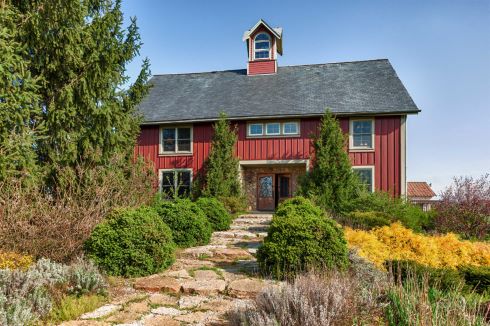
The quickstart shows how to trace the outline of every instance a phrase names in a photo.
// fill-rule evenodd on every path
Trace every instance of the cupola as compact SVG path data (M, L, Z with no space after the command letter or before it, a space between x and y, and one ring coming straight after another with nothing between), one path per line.
M282 54L282 28L271 28L264 20L260 19L252 28L244 33L243 39L247 44L247 53L248 57L247 70L247 74L250 75L273 74L277 72L277 56Z

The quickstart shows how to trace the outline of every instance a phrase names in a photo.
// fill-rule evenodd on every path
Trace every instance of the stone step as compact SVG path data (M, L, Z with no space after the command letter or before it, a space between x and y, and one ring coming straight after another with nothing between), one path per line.
M267 232L270 226L258 224L239 224L237 225L231 225L230 228L232 230L243 230L248 231L254 233L263 232Z

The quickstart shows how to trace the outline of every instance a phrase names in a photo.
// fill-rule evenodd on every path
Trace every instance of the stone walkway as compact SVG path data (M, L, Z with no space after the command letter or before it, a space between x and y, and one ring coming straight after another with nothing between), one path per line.
M209 245L184 249L177 253L177 261L165 272L142 278L127 280L119 280L119 284L110 287L112 301L90 313L83 314L79 320L62 323L62 325L81 325L85 326L96 325L169 325L226 325L225 313L236 306L245 304L266 286L274 286L274 281L264 280L258 277L258 266L254 256L258 247L265 237L272 215L268 214L247 214L235 219L229 231L214 232Z

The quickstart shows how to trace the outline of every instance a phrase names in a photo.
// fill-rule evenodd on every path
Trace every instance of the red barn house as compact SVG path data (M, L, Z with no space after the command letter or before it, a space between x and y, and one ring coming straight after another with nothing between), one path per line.
M248 55L247 69L199 73L154 75L151 80L152 87L149 94L140 105L139 109L144 118L135 152L154 162L160 181L160 189L167 189L182 185L178 190L185 191L191 186L192 178L202 167L209 154L214 122L222 111L238 126L238 140L235 150L240 162L241 180L248 198L250 210L273 210L279 201L295 194L298 177L310 169L312 152L311 135L315 134L325 109L329 108L339 120L343 131L349 135L348 151L353 167L371 190L389 191L396 196L406 195L406 115L420 112L387 59L278 67L277 57L283 53L281 28L273 28L261 20L243 35Z

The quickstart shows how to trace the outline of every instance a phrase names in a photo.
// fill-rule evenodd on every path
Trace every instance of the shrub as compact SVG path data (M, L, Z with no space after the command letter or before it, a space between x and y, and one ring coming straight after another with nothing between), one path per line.
M231 216L221 202L215 198L209 197L210 198L200 197L196 202L200 209L202 209L206 216L208 220L211 224L214 231L219 231L228 230L231 224L232 220Z
M485 239L490 233L490 174L486 174L477 179L471 177L459 178L454 178L453 184L448 187L441 195L441 199L436 206L436 215L434 224L438 232L454 232L460 234L466 238L472 238Z
M483 242L474 242L459 240L455 234L448 234L440 236L429 236L415 233L411 230L404 227L398 222L391 225L374 229L370 231L345 229L345 235L350 248L358 248L359 255L376 264L378 267L383 268L383 263L388 260L409 260L425 266L440 268L450 268L454 269L460 266L490 266L490 244Z
M27 255L23 255L12 252L0 252L0 269L26 269L32 264L33 260L32 256Z
M59 291L63 291L78 288L80 293L98 293L102 292L106 285L102 277L94 267L87 268L90 264L80 261L72 266L64 265L52 262L47 259L41 259L35 264L31 265L26 271L5 269L0 270L0 325L24 325L33 323L40 318L44 318L49 314L53 304L53 298L60 295ZM97 278L93 276L90 278L98 280L95 282L91 282L89 287L86 283L76 281L81 276L74 276L75 271L80 275L84 274L88 271L89 274L97 274ZM61 292L62 296L67 293Z
M388 193L380 192L376 192L372 193L363 193L357 198L350 203L349 209L352 213L356 211L363 212L376 212L375 214L386 218L391 221L400 221L404 226L419 232L430 227L431 225L431 221L432 213L425 212L419 207L408 202L401 198L395 198Z
M465 266L459 268L459 272L464 279L467 287L469 291L474 291L478 293L485 293L490 294L490 266L478 266L480 267L472 266Z
M232 196L230 197L220 197L220 200L223 204L227 211L231 213L231 214L235 214L246 211L247 209L247 203L245 197L241 196Z
M162 219L170 228L172 231L174 242L180 247L189 247L208 244L210 240L212 231L211 224L207 219L205 213L194 203L188 199L177 199L173 201L166 201L162 200L155 203L154 207L158 214Z
M88 256L99 266L111 275L134 276L141 276L156 273L168 267L174 260L175 245L172 238L172 233L170 229L159 217L153 209L146 207L136 209L121 209L114 213L105 221L97 226L85 244L85 250Z
M267 236L258 251L257 256L261 269L265 273L269 273L278 278L282 278L294 275L296 273L315 266L319 266L323 268L345 268L348 264L348 252L346 242L342 231L333 220L323 215L320 210L312 214L300 214L301 208L293 214L282 217L274 216ZM292 205L290 201L284 205ZM304 206L302 203L297 206Z
M317 206L312 203L313 202L301 196L297 196L292 198L285 201L276 209L275 216L280 217L285 217L294 215L307 216L322 216L323 214L322 210Z
M337 219L341 224L352 228L357 229L369 230L376 227L387 226L391 224L391 220L389 215L383 212L371 211L361 212L363 211L354 211L349 213L344 216Z
M399 280L405 282L408 280L412 281L415 279L421 282L426 282L429 287L440 289L446 291L454 291L459 289L464 285L465 281L458 271L454 269L444 268L435 268L422 265L412 261L398 261L394 260L385 262L385 266L390 270L395 280Z
M107 299L105 296L97 295L86 295L81 297L75 296L69 296L63 297L61 301L52 309L49 315L49 322L52 322L58 324L62 322L77 319L81 315L87 312L92 311L99 307L107 301Z
M113 210L118 207L136 207L150 200L154 191L152 187L154 179L152 173L144 163L139 161L134 164L126 164L126 168L122 170L113 167L123 164L122 159L115 159L105 167L85 168L79 167L72 169L68 168L58 171L57 176L59 182L54 193L39 185L28 187L23 186L21 180L13 182L0 182L0 246L2 250L28 254L37 259L44 257L60 262L69 262L83 252L83 244L88 238L95 227Z

